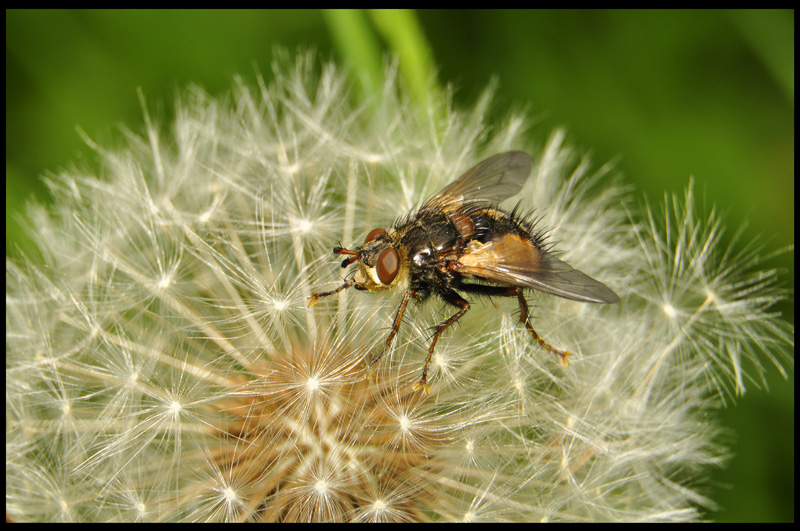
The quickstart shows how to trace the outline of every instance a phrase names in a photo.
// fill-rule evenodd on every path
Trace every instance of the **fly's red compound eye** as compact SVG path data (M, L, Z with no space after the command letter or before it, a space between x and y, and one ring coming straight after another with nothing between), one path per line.
M371 231L367 236L364 243L368 243L386 234L385 230L380 228L376 228Z
M392 248L388 248L381 253L378 259L376 268L379 280L384 284L390 284L396 277L399 271L399 257L397 251Z

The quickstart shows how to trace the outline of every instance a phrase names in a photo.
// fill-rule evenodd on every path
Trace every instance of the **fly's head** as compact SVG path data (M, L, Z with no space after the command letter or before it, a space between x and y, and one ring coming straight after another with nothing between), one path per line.
M396 233L389 234L384 229L374 229L367 236L363 245L355 250L350 250L339 247L333 248L334 254L349 255L342 263L342 267L345 268L353 263L358 261L358 268L353 279L355 289L371 291L380 291L394 288L406 281L408 274L408 267L406 263L406 252L394 237Z

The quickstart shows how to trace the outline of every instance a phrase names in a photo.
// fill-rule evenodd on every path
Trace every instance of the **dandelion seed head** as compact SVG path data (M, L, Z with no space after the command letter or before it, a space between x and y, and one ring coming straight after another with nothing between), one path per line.
M708 414L723 395L759 379L761 358L782 366L794 332L769 312L783 296L775 271L748 270L740 264L758 265L758 250L716 253L721 227L716 216L697 217L690 190L661 209L643 208L641 219L628 220L622 188L574 154L557 131L544 146L532 146L521 137L528 120L512 115L498 131L488 129L489 93L469 112L456 111L448 100L432 100L423 113L409 105L390 70L374 115L350 102L347 78L338 68L303 57L275 64L275 82L238 83L228 104L193 90L177 106L174 138L163 138L146 111L147 134L114 151L95 146L103 164L103 178L73 171L48 179L56 206L30 210L42 261L7 259L6 510L18 520L319 521L548 520L698 519L706 499L696 493L701 471L724 457ZM358 246L371 227L387 227L483 157L514 149L532 151L536 165L521 195L521 210L536 209L570 264L616 289L624 304L600 307L527 291L532 327L550 342L573 352L568 368L534 342L518 321L516 301L500 298L473 308L441 337L432 358L428 395L413 390L429 345L430 327L452 315L443 305L410 303L392 348L367 371L365 365L384 344L400 294L345 291L307 307L310 295L337 288L346 276L332 246Z

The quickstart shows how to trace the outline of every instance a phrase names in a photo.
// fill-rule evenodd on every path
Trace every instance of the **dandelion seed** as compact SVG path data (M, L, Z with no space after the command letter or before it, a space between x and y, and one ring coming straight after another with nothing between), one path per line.
M313 222L309 220L305 219L299 219L294 222L296 226L298 231L304 234L311 232L313 228Z

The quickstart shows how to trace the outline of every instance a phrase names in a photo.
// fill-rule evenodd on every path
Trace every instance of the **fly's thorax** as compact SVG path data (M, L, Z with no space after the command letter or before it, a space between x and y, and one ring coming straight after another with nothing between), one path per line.
M433 266L437 261L440 254L447 251L456 243L463 239L456 224L452 221L448 215L441 211L423 211L413 220L398 228L399 245L404 248L412 265L422 269Z

